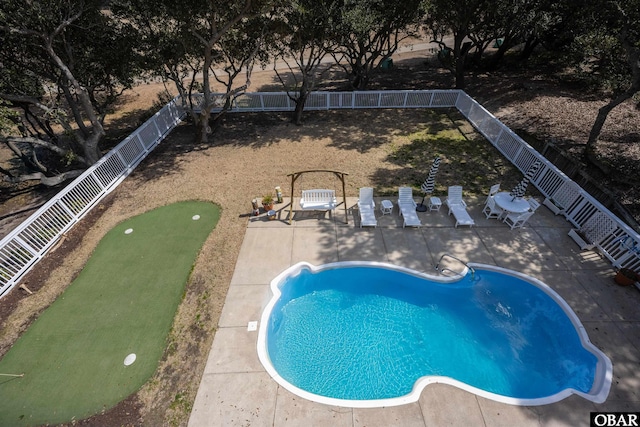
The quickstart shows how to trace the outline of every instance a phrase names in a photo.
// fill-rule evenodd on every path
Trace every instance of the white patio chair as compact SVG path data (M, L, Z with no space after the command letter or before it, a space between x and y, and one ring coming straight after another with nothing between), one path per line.
M511 227L511 231L515 228L519 228L523 227L528 220L535 212L530 211L522 213L510 213L504 217L504 222Z
M359 189L359 198L357 203L360 217L360 227L366 226L370 226L377 227L377 220L375 216L375 203L373 199L373 188L369 187L364 187Z
M532 198L531 198L527 200L530 206L530 210L531 212L535 212L541 205L536 199Z
M403 228L407 226L419 227L422 225L420 220L416 213L416 208L417 204L413 198L412 191L412 187L399 187L399 192L398 203L400 214L403 218Z
M500 185L499 183L490 187L490 190L486 200L485 203L496 194L500 191Z
M452 206L460 206L466 209L466 204L462 198L462 186L448 186L448 196L445 202L449 209L449 216L451 213Z
M462 198L462 186L450 186L448 189L448 196L445 202L449 209L449 216L452 212L456 220L455 227L459 225L466 225L473 226L475 223L466 210L467 205Z
M485 214L487 219L494 218L498 219L502 216L504 212L501 208L497 206L495 200L493 196L489 196L486 202L482 212Z

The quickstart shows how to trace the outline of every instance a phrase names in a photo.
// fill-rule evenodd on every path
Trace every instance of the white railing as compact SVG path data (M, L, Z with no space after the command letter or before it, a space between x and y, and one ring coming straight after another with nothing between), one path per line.
M66 232L76 223L100 200L112 191L146 156L160 142L165 138L182 119L185 113L179 106L178 100L174 99L165 106L90 168L77 178L9 234L0 241L0 296L6 294L46 253L58 240Z
M424 108L455 107L460 90L430 90L408 91L366 91L344 92L311 92L305 104L305 110L363 109L396 108ZM294 103L285 92L258 92L243 94L233 100L230 112L247 112L292 111L295 107ZM216 106L215 111L219 111L225 103L224 94L212 94L212 103ZM196 112L200 109L204 99L202 94L194 94L190 100Z
M531 181L545 197L552 199L556 192L560 194L565 191L567 182L578 189L578 194L564 209L562 213L572 225L589 235L589 231L582 228L595 221L588 222L592 217L599 218L598 223L603 223L602 217L607 224L600 224L599 228L607 230L606 236L599 236L592 242L610 261L614 267L626 267L640 272L640 235L575 183L477 102L464 92L460 92L456 106L472 125L480 132L509 160L524 173L538 159L543 165Z
M78 221L100 200L115 188L184 117L186 104L181 105L175 98L122 142L8 235L0 243L0 297L15 285L24 275L58 240L64 233ZM537 159L543 164L531 181L545 197L551 198L566 182L572 182L569 178L467 94L459 90L419 90L412 91L314 92L309 95L305 110L392 108L456 108L508 159L524 173ZM577 197L562 213L572 225L580 229L596 214L607 217L608 228L613 230L597 242L592 242L615 266L640 270L640 236L585 191L581 188ZM294 105L285 92L247 93L234 99L230 112L250 112L293 111ZM220 108L224 103L224 94L213 94L212 99ZM202 95L194 95L189 101L196 105L202 105Z

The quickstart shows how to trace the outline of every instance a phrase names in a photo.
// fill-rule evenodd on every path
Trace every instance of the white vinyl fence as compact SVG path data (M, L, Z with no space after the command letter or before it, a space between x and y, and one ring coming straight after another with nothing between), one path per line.
M6 294L46 253L53 245L99 201L113 190L146 156L160 142L165 138L182 119L185 113L180 107L175 98L90 168L83 173L3 239L0 243L0 297Z
M366 109L395 108L422 108L455 107L460 90L432 90L410 91L402 91L366 91L344 92L314 92L310 93L305 104L305 110ZM263 112L292 111L296 108L294 103L285 92L258 92L243 94L233 100L230 112ZM213 104L221 107L225 104L226 98L224 94L211 94ZM190 101L197 111L204 99L202 94L195 94Z
M554 209L555 197L563 202L559 211L589 242L590 246L595 246L608 258L614 267L626 267L640 272L640 235L570 179L563 173L467 94L461 91L455 106L478 131L482 133L493 145L523 173L538 159L543 165L536 174L532 182L547 199L544 204Z
M610 260L613 266L640 270L640 236L587 193L572 182L569 178L462 90L420 90L412 91L316 92L310 94L304 110L400 108L456 108L507 158L524 173L538 159L543 165L531 181L547 199L545 205L550 206L562 199L564 205L557 210ZM52 246L56 241L100 200L116 187L181 120L186 110L177 97L106 155L95 165L79 177L0 242L0 296L4 295ZM252 112L291 111L296 107L285 92L246 93L233 100L231 112ZM213 94L212 101L220 106L224 105L224 94ZM196 95L187 101L197 106L203 101L202 95Z

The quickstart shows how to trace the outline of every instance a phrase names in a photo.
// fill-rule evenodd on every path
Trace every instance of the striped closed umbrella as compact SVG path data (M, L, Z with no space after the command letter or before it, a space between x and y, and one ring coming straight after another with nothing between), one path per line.
M432 164L427 178L421 186L421 190L423 191L424 195L422 200L420 204L416 208L417 211L423 212L427 210L427 208L424 204L424 200L426 196L434 191L435 183L435 177L438 171L439 166L441 161L441 159L438 155L434 160Z
M540 161L535 161L525 174L524 178L511 190L510 195L513 198L519 198L524 196L527 186L530 181L540 168L542 164Z

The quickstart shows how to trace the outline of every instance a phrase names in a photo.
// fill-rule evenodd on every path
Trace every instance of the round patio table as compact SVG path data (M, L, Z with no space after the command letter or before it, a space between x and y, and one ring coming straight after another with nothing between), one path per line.
M523 213L529 210L530 208L528 201L522 198L514 198L507 192L498 192L494 197L496 205L508 213Z

